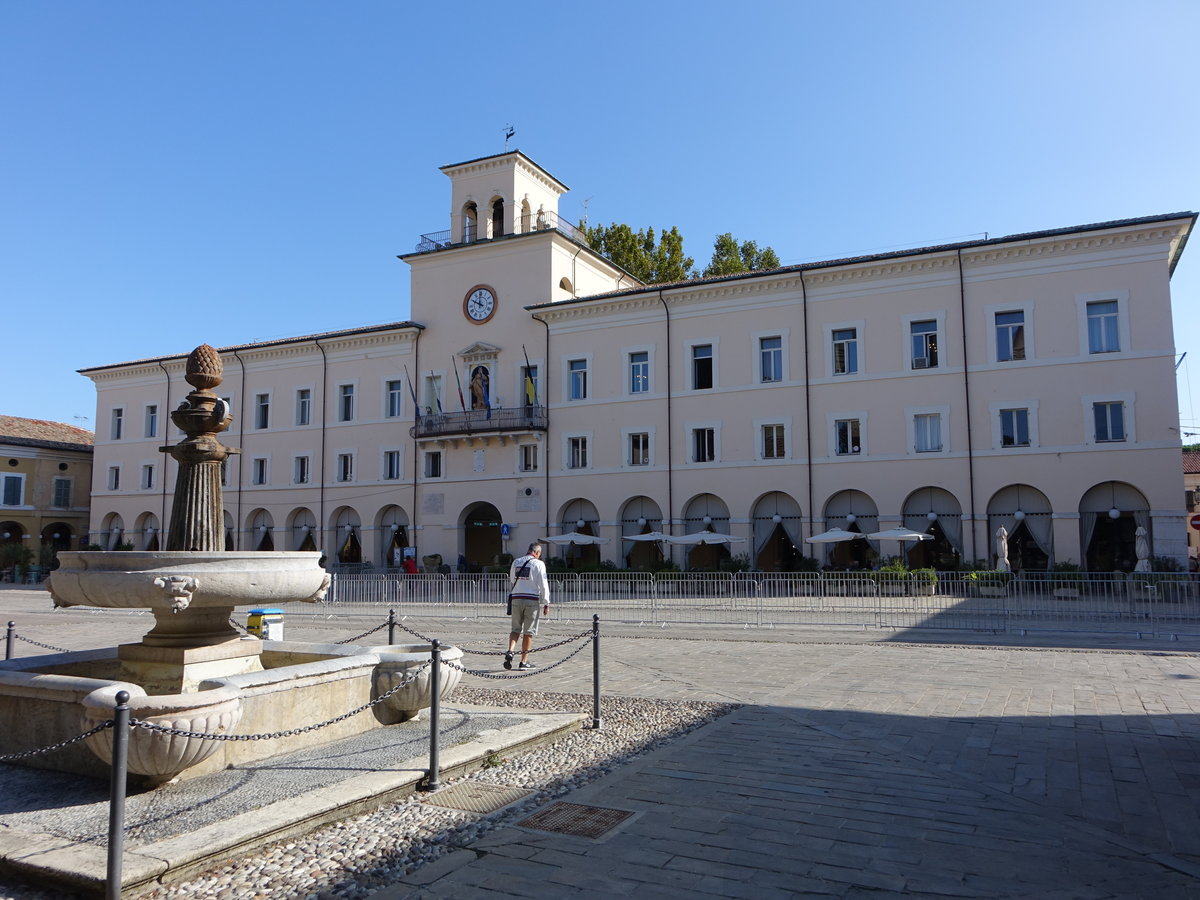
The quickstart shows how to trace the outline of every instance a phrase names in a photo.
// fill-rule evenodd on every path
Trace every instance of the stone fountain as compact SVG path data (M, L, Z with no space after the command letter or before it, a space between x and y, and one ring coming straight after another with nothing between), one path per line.
M140 642L94 651L55 654L0 663L0 755L56 744L111 718L117 692L129 691L132 718L195 733L226 734L291 732L341 715L387 690L429 659L429 645L360 646L260 640L242 635L230 623L236 606L322 601L330 582L317 552L223 551L221 464L234 451L217 440L233 421L227 406L212 390L222 382L222 361L212 346L200 345L188 358L185 379L194 388L170 418L186 437L176 445L161 448L179 463L166 552L101 551L61 552L48 586L55 605L151 610L156 623ZM428 671L383 703L327 728L261 741L217 741L134 728L129 753L129 770L153 784L203 774L224 767L273 756L413 718L430 703ZM89 753L77 745L26 761L29 765L104 776L111 756L111 729L88 738ZM447 697L462 676L460 670L443 665L441 695ZM462 651L448 646L442 653L443 662L459 660Z

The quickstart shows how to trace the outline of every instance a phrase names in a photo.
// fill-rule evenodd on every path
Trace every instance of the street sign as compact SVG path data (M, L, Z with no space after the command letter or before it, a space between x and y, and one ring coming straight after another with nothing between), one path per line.
M1191 527L1197 530L1200 530L1200 514L1196 514L1191 517L1189 523Z
M501 524L501 535L502 539L506 539L510 538L511 534L511 525L506 523ZM1200 525L1196 526L1200 528ZM1200 517L1196 518L1200 519Z

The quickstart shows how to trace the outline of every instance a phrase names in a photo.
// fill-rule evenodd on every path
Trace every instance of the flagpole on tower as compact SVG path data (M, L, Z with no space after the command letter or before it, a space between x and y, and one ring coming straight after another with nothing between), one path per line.
M504 127L504 134L505 142L504 151L508 153L510 140L515 134L515 129L510 123Z

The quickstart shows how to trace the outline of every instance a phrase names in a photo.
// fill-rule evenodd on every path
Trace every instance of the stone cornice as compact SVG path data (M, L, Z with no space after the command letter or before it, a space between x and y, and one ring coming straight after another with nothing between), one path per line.
M479 174L511 168L517 168L558 195L565 193L570 189L518 150L508 153L444 166L439 169L450 178L462 174Z

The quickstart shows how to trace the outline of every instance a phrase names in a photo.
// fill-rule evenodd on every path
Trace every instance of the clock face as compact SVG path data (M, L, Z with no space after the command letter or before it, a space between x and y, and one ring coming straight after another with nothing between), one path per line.
M464 314L471 320L477 323L487 322L494 314L496 310L496 298L493 290L485 286L478 286L470 290L464 300Z

